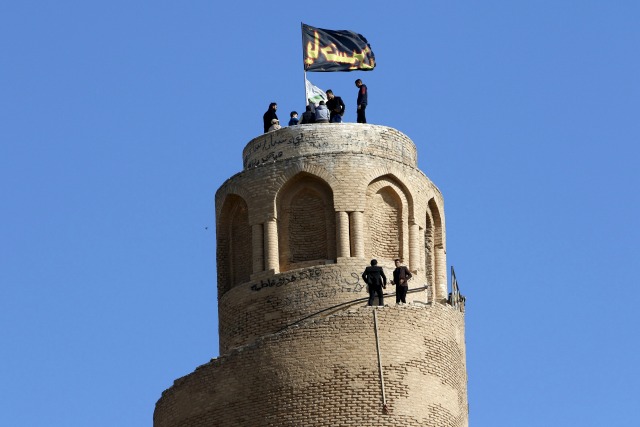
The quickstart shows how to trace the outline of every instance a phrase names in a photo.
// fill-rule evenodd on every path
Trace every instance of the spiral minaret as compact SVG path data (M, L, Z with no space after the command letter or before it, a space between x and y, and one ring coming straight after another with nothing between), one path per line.
M400 131L379 125L345 124L313 124L288 127L253 138L243 150L243 171L229 178L216 192L216 218L220 356L174 382L158 401L154 415L154 427L269 426L468 426L467 387L463 308L458 304L451 305L447 285L445 222L442 194L417 166L417 151L413 142ZM366 287L360 275L373 257L391 279L395 258L401 258L413 273L406 305L396 305L394 296L387 296L384 307L366 307ZM388 285L386 292L393 293L395 288Z

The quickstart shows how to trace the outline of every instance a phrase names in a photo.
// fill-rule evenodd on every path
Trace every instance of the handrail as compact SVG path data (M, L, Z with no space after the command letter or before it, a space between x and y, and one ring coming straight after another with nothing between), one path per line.
M341 303L321 310L317 312L313 313L285 326L276 332L277 333L281 332L301 322L324 312L332 310L339 308L343 306L350 305L354 304L358 302L367 301L370 297L365 297L350 301ZM425 290L430 286L425 284L425 286L413 289L408 290L407 293L413 293ZM383 293L383 296L392 296L396 294L396 292L389 293Z
M460 293L459 285L457 279L453 266L451 266L451 291L449 294L448 303L461 311L464 311L464 307L466 298Z

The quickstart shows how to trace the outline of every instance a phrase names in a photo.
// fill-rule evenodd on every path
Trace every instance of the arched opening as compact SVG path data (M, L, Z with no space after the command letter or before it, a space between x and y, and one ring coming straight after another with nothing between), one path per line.
M433 285L435 282L435 258L434 235L434 221L431 213L431 209L428 209L426 213L426 225L424 232L425 273L428 284Z
M278 194L277 202L278 220L278 236L280 272L312 265L324 264L329 260L335 260L336 255L335 240L335 214L333 204L333 194L329 185L322 180L310 174L304 172L295 176L285 184Z
M217 255L218 277L218 291L219 297L235 286L249 281L252 268L252 239L251 228L249 224L247 203L242 197L232 194L225 199L217 226Z
M447 295L446 257L444 249L443 229L441 212L433 198L428 201L427 226L425 230L425 253L427 276L431 285L434 286L436 300L446 299Z
M366 195L366 204L364 216L365 222L365 257L388 261L397 258L407 258L409 253L408 240L408 218L409 206L403 186L390 177L380 177L369 184Z

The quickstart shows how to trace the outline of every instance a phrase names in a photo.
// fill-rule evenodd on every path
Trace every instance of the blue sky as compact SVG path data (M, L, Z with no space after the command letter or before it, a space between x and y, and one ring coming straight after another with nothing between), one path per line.
M270 102L278 102L281 119L304 106L300 21L321 28L353 30L367 36L378 61L374 72L309 73L310 81L343 97L347 105L346 121L355 122L355 78L362 78L369 88L368 121L402 130L418 145L419 166L444 193L449 264L453 264L467 301L467 353L471 426L637 426L636 408L640 395L637 330L640 293L637 289L640 144L640 3L633 1L420 1L316 3L168 1L44 2L24 1L0 4L0 424L10 426L151 426L155 402L172 381L218 355L217 334L214 193L224 180L241 170L244 144L261 133L261 117Z

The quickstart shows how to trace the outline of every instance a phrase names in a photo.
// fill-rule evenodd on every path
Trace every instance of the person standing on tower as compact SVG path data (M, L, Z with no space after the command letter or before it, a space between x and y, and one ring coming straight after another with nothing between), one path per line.
M370 263L371 265L366 268L362 275L363 280L368 284L368 289L369 295L368 306L372 306L375 295L378 295L379 306L383 306L383 288L386 288L386 284L387 280L382 268L383 267L377 266L377 259L372 259Z
M328 108L326 107L325 102L321 100L315 110L315 123L329 123L329 117L330 117Z
M342 122L342 116L344 116L345 109L345 105L341 97L334 95L330 88L326 93L328 100L325 104L330 112L330 123L338 123Z
M413 276L409 270L406 266L402 266L400 259L395 259L395 264L396 268L393 273L393 279L392 284L396 285L396 304L402 303L406 303L406 296L408 289L408 280Z
M277 103L274 102L270 103L270 104L268 109L263 116L264 132L265 133L267 133L272 125L273 118L274 119L278 120L278 118L276 113L277 107Z
M312 108L312 104L310 104L306 106L306 111L303 113L300 121L299 124L305 124L314 123L315 121L315 112Z
M357 123L366 123L365 110L368 104L368 90L366 85L362 83L361 79L357 79L354 84L358 87L357 108Z

